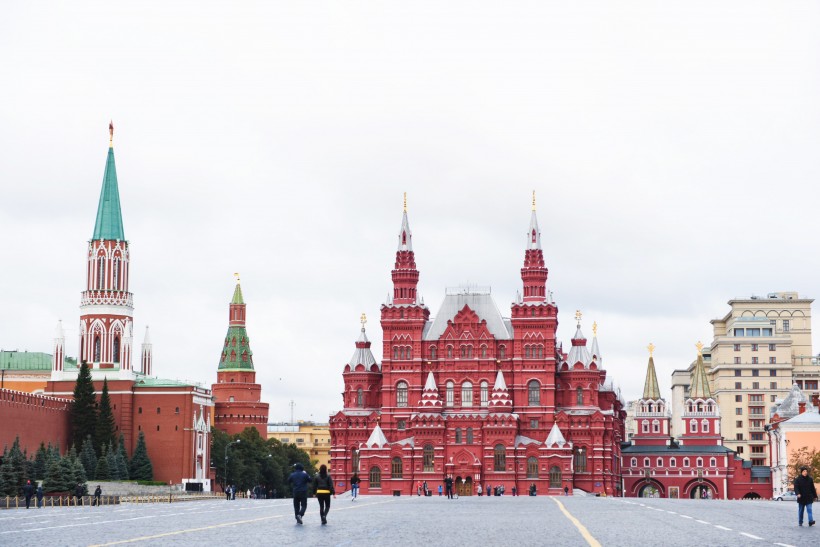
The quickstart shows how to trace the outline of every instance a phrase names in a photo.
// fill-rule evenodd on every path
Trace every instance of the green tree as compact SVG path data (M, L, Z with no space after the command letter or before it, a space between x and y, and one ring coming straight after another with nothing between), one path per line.
M40 480L44 479L47 464L49 456L49 454L44 442L41 442L40 446L35 454L34 463L33 475L36 479Z
M3 458L3 462L0 466L0 496L15 496L18 494L17 479L16 473L14 471L11 460L7 456L9 450L5 450Z
M71 406L71 411L70 415L72 432L72 442L80 442L90 435L94 438L97 420L96 401L90 370L85 360L81 366L75 385L74 392L74 400Z
M44 491L48 493L55 492L63 492L70 491L70 487L64 473L63 467L61 464L61 458L53 457L49 459L43 484Z
M97 456L95 452L93 440L88 435L83 443L80 456L80 460L85 470L86 476L90 479L94 479L97 463Z
M2 476L0 476L0 490L6 492L6 495L16 495L21 492L26 480L30 480L35 477L31 477L33 466L29 466L26 455L20 448L19 437L16 437L14 442L11 448L4 450Z
M144 433L140 431L137 444L129 466L129 472L131 480L153 480L153 471L151 462L148 456Z
M111 473L109 465L108 456L108 447L105 445L103 445L101 454L97 462L97 465L95 471L95 476L96 480L106 481L111 479Z
M97 453L101 455L101 447L105 445L110 448L114 446L116 441L116 426L112 410L106 377L103 383L102 393L100 398L96 424L95 445L97 448Z
M119 445L117 453L117 462L120 480L128 480L129 478L128 460L127 453L125 447L125 443L124 436L121 434L119 438Z
M820 451L803 446L792 453L790 468L790 487L793 480L800 475L800 469L804 466L808 467L809 473L816 481L820 480Z

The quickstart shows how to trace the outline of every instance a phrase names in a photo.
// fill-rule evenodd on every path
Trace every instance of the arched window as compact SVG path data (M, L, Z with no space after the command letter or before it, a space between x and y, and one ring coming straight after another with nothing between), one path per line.
M701 467L703 467L703 459L699 457L696 461L696 466L700 468Z
M531 380L528 384L528 402L529 406L540 406L540 383L536 380Z
M460 347L460 356L461 358L465 358L467 355L467 353L466 346L462 345Z
M669 466L673 468L676 467L676 458L672 457L673 458L670 458Z
M663 467L663 459L660 457L658 457L656 461L656 466L660 468L661 467Z
M632 457L630 461L630 466L634 468L637 467L637 458Z
M698 431L698 425L696 420L692 419L691 421L690 419L690 432L695 433L699 432Z
M586 449L583 447L579 447L575 449L575 457L574 466L576 472L586 472L587 464Z
M648 458L644 458L644 467L649 467L650 465L650 459Z
M481 381L480 386L480 402L481 406L488 406L489 398L489 385L487 381Z
M505 346L501 345L503 346L499 346L498 352L500 360L501 359L505 359L506 355L506 350Z
M407 347L406 350L406 358L407 360L411 360L412 358L412 347Z
M395 479L399 479L403 478L403 466L402 461L400 457L393 457L391 464L391 478Z
M704 419L701 423L701 431L704 433L709 433L709 421Z
M113 346L113 363L120 363L120 337L115 335Z
M505 448L503 444L496 444L494 450L494 471L506 471L506 455Z
M393 351L393 360L398 360L399 358L399 350L398 346L394 346Z
M471 382L467 381L462 384L461 403L463 407L473 407L473 387Z
M530 358L531 356L531 351L530 346L525 346L525 358Z
M363 393L363 389L358 387L357 392L356 403L357 407L362 408L364 407Z
M688 468L690 467L690 460L688 457L683 459L683 467Z
M100 362L101 358L101 340L99 335L95 335L94 340L94 346L93 350L94 362Z
M711 458L710 459L710 467L716 467L717 465L716 460L717 459L713 457Z
M481 347L481 356L482 358L486 358L487 356L487 346L483 345Z
M435 346L434 346L430 348L430 358L434 360L437 358L437 350Z
M372 488L381 488L381 469L377 466L373 466L370 470L369 479L371 489Z
M359 470L359 452L358 450L354 448L351 453L352 467L353 471L356 472Z
M453 357L453 347L451 346L447 346L447 357L448 359L452 359Z
M657 420L653 420L652 425L653 433L659 433L660 429L660 422Z
M97 274L97 289L104 289L105 281L105 260L103 256L99 256L97 261L98 265Z
M112 281L112 286L114 290L119 290L119 285L120 263L120 258L116 257L113 262Z
M473 433L473 429L472 427L468 427L466 431L466 444L470 445L473 444L474 440Z
M532 456L527 459L527 479L538 479L538 466L537 457Z
M426 444L423 448L423 472L434 472L434 449L432 444Z
M460 428L456 428L455 431L455 444L461 444L462 440L462 429Z
M576 403L579 407L583 405L583 389L579 386L576 390Z
M556 466L552 466L550 469L550 488L560 488L562 480L562 473L560 467Z
M643 433L649 433L649 424L648 420L641 420L642 430Z
M397 407L407 407L408 403L408 386L406 382L400 381L397 385L396 391L397 395Z
M446 406L454 406L454 382L448 381L446 384Z

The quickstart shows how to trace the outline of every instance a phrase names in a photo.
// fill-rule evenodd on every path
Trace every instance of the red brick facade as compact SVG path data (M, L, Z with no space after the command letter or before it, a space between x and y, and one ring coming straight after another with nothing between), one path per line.
M21 448L26 450L30 458L42 442L58 447L63 454L68 448L70 429L70 409L71 399L57 398L0 388L0 438L5 446L10 447L16 437L19 437Z

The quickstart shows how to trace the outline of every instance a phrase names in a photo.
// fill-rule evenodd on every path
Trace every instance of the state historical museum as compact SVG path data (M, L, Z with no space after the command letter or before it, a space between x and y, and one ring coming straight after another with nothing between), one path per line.
M557 494L576 489L609 495L620 493L620 444L624 437L624 404L606 379L596 336L589 347L580 327L581 313L575 313L578 326L567 353L556 339L558 308L546 288L548 270L545 266L534 201L521 271L523 290L511 305L510 317L502 316L488 289L449 289L435 318L416 292L419 279L406 208L403 215L392 278L393 294L381 307L384 362L376 362L363 324L353 357L344 367L343 409L330 417L332 473L347 483L355 470L360 475L362 494L415 493L417 483L424 481L434 490L450 475L460 495L473 495L478 485L503 486L509 495L514 487L523 495L534 484L539 494Z

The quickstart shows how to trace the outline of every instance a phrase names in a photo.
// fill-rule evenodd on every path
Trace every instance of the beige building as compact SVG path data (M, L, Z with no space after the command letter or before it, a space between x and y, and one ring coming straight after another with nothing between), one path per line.
M814 299L802 298L795 292L780 292L757 297L731 299L728 303L732 308L724 317L712 320L713 340L704 350L704 360L711 388L721 411L721 431L724 437L724 444L755 465L769 465L768 437L764 428L769 419L771 407L786 397L795 381L810 395L817 392L820 369L816 358L812 358L811 327L811 305ZM690 374L694 367L694 362L685 370L675 371L672 376L673 394L672 404L674 433L679 434L681 430L680 411L688 391Z
M267 424L267 438L275 438L285 444L294 444L299 448L308 452L312 460L316 460L316 467L322 464L330 466L330 440L329 425L300 421L295 424Z

